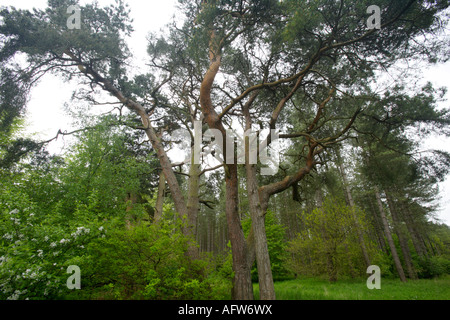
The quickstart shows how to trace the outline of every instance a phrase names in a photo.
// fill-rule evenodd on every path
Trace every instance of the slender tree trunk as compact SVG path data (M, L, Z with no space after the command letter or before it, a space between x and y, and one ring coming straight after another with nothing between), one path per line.
M336 148L336 152L339 169L343 182L345 191L352 214L358 237L359 244L361 249L366 266L367 267L371 265L369 256L361 227L358 221L358 217L356 215L355 210L355 206L348 181L346 172L343 166L342 160L340 155L340 151Z
M165 183L165 178L163 172L160 173L159 181L157 198L155 206L154 223L157 224L159 223L162 217L163 212L163 208L165 193L166 184Z
M388 255L389 251L386 245L386 241L384 235L383 228L383 224L380 218L380 216L377 212L372 200L369 196L367 196L367 200L370 205L370 209L372 213L373 225L374 225L377 241L379 244L379 248Z
M387 219L381 199L381 197L377 187L375 189L375 193L378 205L379 211L383 225L385 234L394 262L396 268L400 278L402 282L406 282L406 278L394 243L389 226Z
M408 240L405 235L401 221L398 215L397 209L393 200L389 192L385 191L392 217L394 224L394 229L398 237L403 256L408 274L409 278L413 279L417 279L417 274L414 268L408 243Z
M195 240L197 235L197 229L199 206L199 190L200 168L200 164L195 164L193 160L194 152L192 152L192 159L190 167L188 185L187 213L187 224L185 234L193 240ZM190 243L188 250L190 258L199 259L199 250L196 243Z
M235 300L253 300L253 288L251 278L251 267L248 266L247 255L247 246L238 211L238 188L237 165L227 165L228 170L226 170L226 191L227 195L226 208L228 231L232 249L233 267L234 274L232 297Z
M265 218L266 210L263 210L259 197L258 190L256 183L256 167L253 165L247 165L247 185L249 200L250 210L252 221L252 228L254 237L255 251L257 264L258 276L260 288L260 300L275 300L275 292L270 260L265 228ZM267 210L267 202L264 206Z
M411 210L408 208L408 204L404 202L401 202L401 212L404 220L413 242L414 247L416 251L419 256L423 257L427 255L427 252L420 234L417 230Z
M260 295L260 300L274 300L276 299L272 272L265 228L265 217L268 206L268 198L261 199L259 194L257 182L256 167L254 164L250 164L250 146L254 146L254 144L250 142L250 139L256 139L256 137L246 137L245 146L245 162L247 182L247 191L250 211L252 222L252 231L257 264L258 275ZM243 111L246 121L246 131L251 130L251 120L248 105L244 105Z

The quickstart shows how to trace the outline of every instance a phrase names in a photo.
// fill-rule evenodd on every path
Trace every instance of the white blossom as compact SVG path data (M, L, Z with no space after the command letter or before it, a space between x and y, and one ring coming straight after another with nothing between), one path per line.
M75 239L79 236L83 234L88 234L90 233L90 229L88 228L82 227L78 227L76 231L77 232L75 232L71 234Z
M12 240L13 239L13 235L9 233L8 233L4 235L3 234L3 238L7 240Z
M10 219L12 222L13 220L15 224L20 224L20 219L19 219L12 217Z

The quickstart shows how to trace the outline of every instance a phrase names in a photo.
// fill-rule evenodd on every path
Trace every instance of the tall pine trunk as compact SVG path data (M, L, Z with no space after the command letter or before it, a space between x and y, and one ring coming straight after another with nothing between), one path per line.
M411 237L414 247L416 251L419 256L423 257L427 255L426 246L425 248L424 242L420 234L417 229L412 213L408 206L408 204L404 201L403 200L400 204L401 208L401 214Z
M199 189L200 169L200 165L194 163L193 158L194 152L192 152L192 159L189 172L188 188L187 211L187 225L185 229L185 235L192 239L190 241L195 241L197 233L197 224L199 208ZM196 243L190 243L188 250L189 252L189 256L195 259L199 258L199 250Z
M408 274L409 278L413 279L417 279L417 274L414 268L409 247L407 238L403 229L403 226L398 213L397 208L391 195L389 192L385 191L388 204L394 224L394 229L398 237L404 260Z
M158 224L162 218L163 210L163 206L165 194L165 187L166 187L164 174L161 171L160 175L159 180L157 197L155 206L154 221L155 224Z
M247 191L252 224L252 233L254 244L257 266L259 286L260 296L260 300L274 300L276 299L272 272L265 228L265 217L268 206L268 198L260 198L257 182L256 167L254 164L250 164L250 146L256 147L254 146L256 145L249 140L257 137L247 136L245 143L245 163L247 183ZM251 120L248 105L244 105L243 111L246 121L246 131L251 130Z
M247 246L243 230L241 225L238 207L238 184L237 165L226 165L226 214L229 238L231 243L234 275L232 293L232 299L237 300L253 300L253 288L251 278L251 268L248 264L247 258Z
M345 169L342 162L339 149L336 149L336 152L339 170L341 174L348 203L351 209L352 216L357 232L359 245L367 268L371 264L367 248L362 230L355 212L355 206L351 192L350 187Z
M400 278L402 282L406 282L406 279L404 271L395 246L389 226L383 205L382 203L380 194L378 188L375 188L375 193L380 214L384 230L385 235L389 246L394 263Z

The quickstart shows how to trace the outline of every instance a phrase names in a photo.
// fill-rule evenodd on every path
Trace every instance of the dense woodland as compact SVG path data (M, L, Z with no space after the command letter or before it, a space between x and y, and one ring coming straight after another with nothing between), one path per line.
M380 0L254 1L180 0L177 18L158 34L148 35L148 62L134 75L129 67L132 53L125 43L133 28L125 2L119 1L107 8L94 3L81 6L81 28L68 29L68 7L78 2L70 0L48 0L48 9L31 11L5 7L0 9L0 299L254 299L253 283L258 282L260 299L276 299L274 282L294 278L323 277L332 282L350 278L367 278L367 266L378 265L383 277L408 281L437 277L450 273L450 226L436 222L438 183L445 179L450 168L450 154L443 150L430 150L425 141L437 135L449 136L450 109L445 107L446 90L417 80L422 67L448 61L448 2L439 0L394 1ZM49 73L59 77L75 90L66 107L78 129L70 133L63 128L51 141L40 141L25 135L26 107L31 90ZM279 155L279 164L251 163L248 151L242 164L238 164L238 151L226 144L226 131L257 131L271 153ZM194 161L195 134L206 134L213 128L225 138L216 158L236 160L213 163L204 146L200 164ZM70 290L66 284L68 266L78 266L81 271L81 290ZM381 28L367 28L371 4L381 7ZM62 155L49 153L47 147L59 139L70 137ZM172 152L192 155L181 163L169 156ZM278 141L261 131L278 130ZM272 175L262 174L264 168L275 168ZM183 129L191 139L174 134ZM249 137L245 139L246 152L252 143Z

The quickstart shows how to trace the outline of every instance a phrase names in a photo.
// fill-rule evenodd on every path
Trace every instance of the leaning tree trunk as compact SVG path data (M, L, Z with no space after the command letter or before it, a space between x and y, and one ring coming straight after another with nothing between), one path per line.
M406 279L403 268L400 261L394 242L392 236L387 219L381 199L381 197L377 187L375 189L375 193L378 205L379 211L383 225L384 231L394 262L396 268L400 278L402 282L406 282Z
M153 220L155 224L158 224L162 218L165 193L165 189L166 187L164 174L162 171L160 174L159 181L157 197L155 207L154 220Z
M339 150L336 150L336 153L338 162L339 170L341 174L344 186L345 191L351 211L358 237L358 241L362 252L366 267L370 266L371 264L364 237L362 230L355 212L355 206L351 192L347 177L347 175L342 162Z
M391 212L392 219L394 223L394 230L395 230L399 240L401 251L402 249L403 256L408 274L409 278L413 279L417 279L417 274L414 268L408 243L408 240L404 232L403 227L398 215L397 209L395 205L394 201L389 193L385 191L388 203L389 208Z
M418 255L422 257L427 256L427 253L426 248L420 234L417 229L416 224L414 221L414 218L411 211L408 206L408 204L404 201L400 203L401 207L401 214L406 224L406 226L410 234L415 249Z
M372 221L375 228L376 239L379 244L379 248L385 253L388 254L389 250L386 246L386 242L383 230L383 224L381 220L379 213L378 215L371 198L368 194L366 198L370 206L370 209L372 213L371 218L372 216Z

